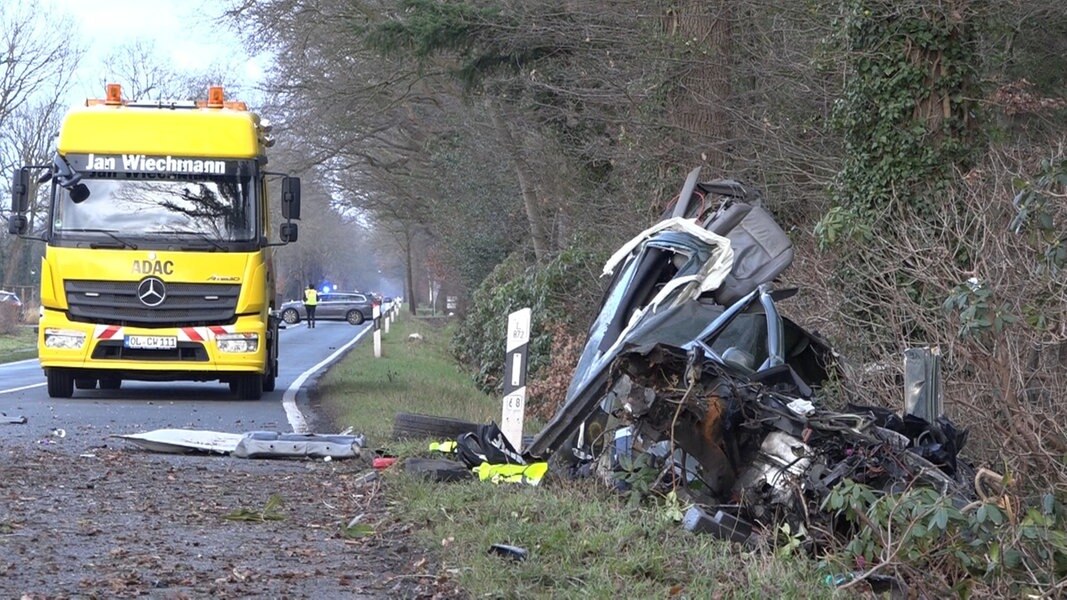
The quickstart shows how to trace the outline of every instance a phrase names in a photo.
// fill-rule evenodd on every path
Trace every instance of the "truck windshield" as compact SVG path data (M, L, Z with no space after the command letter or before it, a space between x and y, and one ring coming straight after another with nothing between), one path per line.
M209 243L249 241L255 239L257 218L254 182L250 176L228 175L192 176L148 179L80 178L84 188L71 190L58 186L52 225L53 234L63 237L71 235L94 237L108 237L105 232L116 236L148 241L201 240Z

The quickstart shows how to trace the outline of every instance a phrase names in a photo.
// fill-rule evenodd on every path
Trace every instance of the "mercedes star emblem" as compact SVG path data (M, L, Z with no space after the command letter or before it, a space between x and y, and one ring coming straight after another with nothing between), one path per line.
M156 277L149 277L142 280L139 285L137 291L138 297L144 306L155 307L163 303L166 297L166 291L165 286L162 280Z

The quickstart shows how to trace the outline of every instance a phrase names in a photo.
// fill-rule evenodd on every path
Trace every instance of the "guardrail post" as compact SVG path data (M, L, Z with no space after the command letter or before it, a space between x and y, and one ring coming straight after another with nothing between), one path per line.
M532 312L531 308L524 308L509 315L507 332L503 407L500 429L515 449L522 451L524 414L525 408L527 362Z
M378 304L374 304L372 309L373 323L373 335L374 357L379 359L381 356L381 309Z

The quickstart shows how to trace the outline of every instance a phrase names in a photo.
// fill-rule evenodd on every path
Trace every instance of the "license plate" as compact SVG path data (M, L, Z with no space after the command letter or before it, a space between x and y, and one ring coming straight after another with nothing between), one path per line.
M125 347L133 349L168 350L177 348L177 338L174 336L158 336L130 335L124 337L124 343Z

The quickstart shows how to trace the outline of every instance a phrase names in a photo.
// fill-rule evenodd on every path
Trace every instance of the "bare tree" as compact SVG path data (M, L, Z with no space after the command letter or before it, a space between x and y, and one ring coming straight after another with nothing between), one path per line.
M241 92L240 84L235 75L238 71L234 65L228 65L224 61L192 71L176 71L169 59L162 54L154 42L148 39L139 39L121 45L112 50L104 59L106 71L101 78L101 90L106 83L119 83L123 85L123 92L127 99L140 100L184 100L205 98L209 85L223 85L231 97Z
M5 51L0 57L0 169L7 175L20 166L46 164L50 162L55 137L63 110L62 99L70 85L72 74L81 52L78 43L67 33L74 30L68 16L36 12L29 4L13 5L0 4L0 35ZM5 287L29 283L34 255L26 255L27 241L6 234L2 247L3 283ZM32 231L40 227L38 220L42 204L46 200L34 184L31 190L32 201L28 215ZM3 194L8 197L9 176L0 177Z

